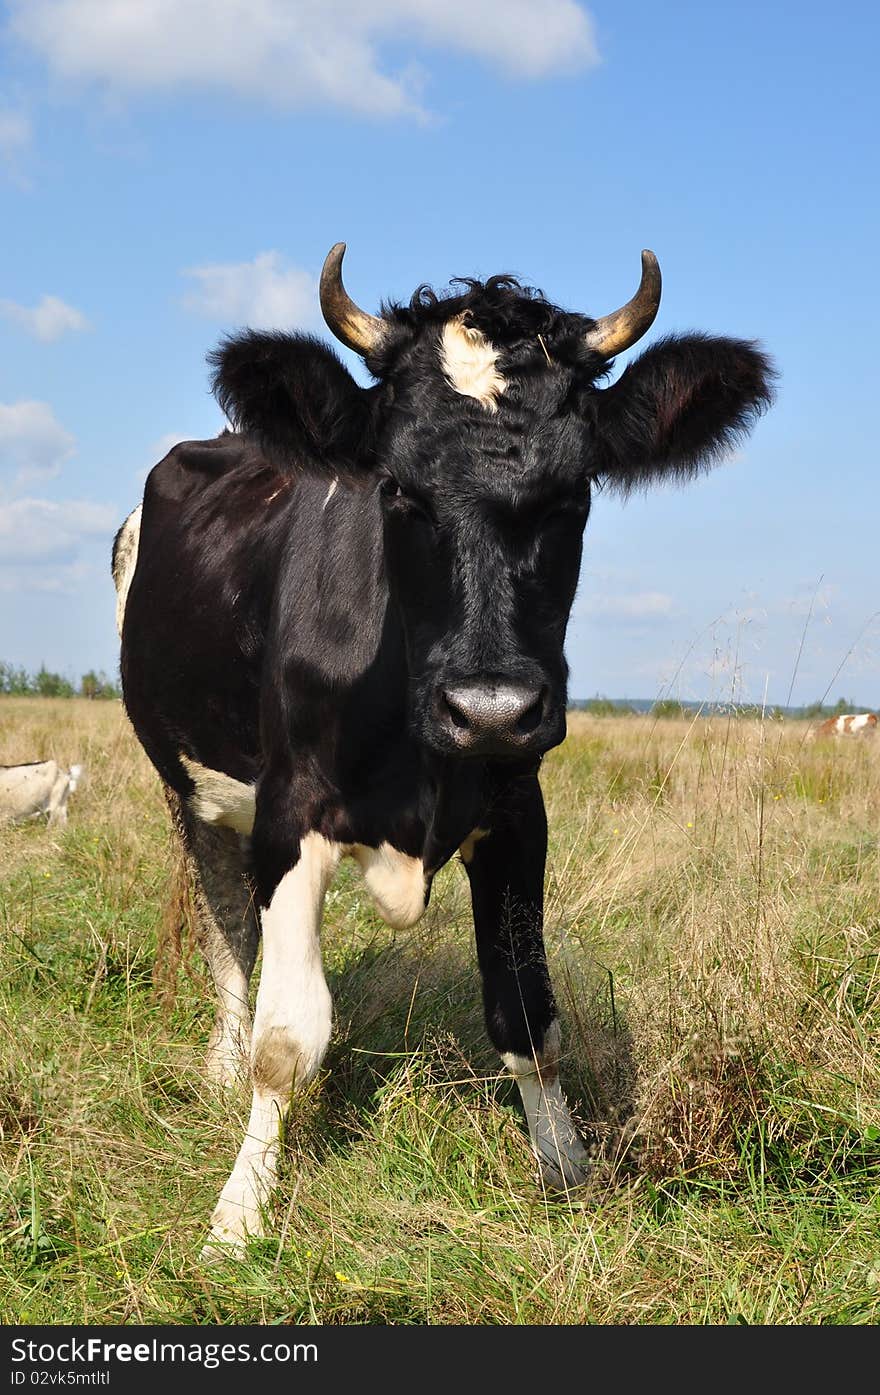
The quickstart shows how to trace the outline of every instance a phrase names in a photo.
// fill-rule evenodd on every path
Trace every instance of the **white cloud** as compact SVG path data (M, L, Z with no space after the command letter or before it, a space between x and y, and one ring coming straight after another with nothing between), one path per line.
M78 500L55 501L39 498L21 498L10 503L0 504L0 564L19 563L74 563L83 544L90 539L111 538L119 523L116 510L110 505Z
M839 596L840 587L829 583L823 584L818 580L799 584L796 589L796 594L783 598L778 605L778 610L791 615L828 622L833 604Z
M192 433L168 432L158 438L149 448L147 452L148 463L139 467L134 473L134 479L142 488L150 472L169 452L175 445L183 441L195 439Z
M628 594L608 594L586 595L577 607L577 614L591 618L630 621L635 621L672 615L674 602L669 595L661 592L648 591Z
M20 566L6 564L0 557L0 593L57 594L76 592L90 576L94 576L96 569L93 565L81 560L59 563Z
M8 320L21 326L28 334L42 342L54 342L68 332L82 331L89 328L89 322L82 312L55 296L44 295L36 306L30 308L9 300L0 299L0 314Z
M384 70L381 49L386 42L399 52L403 44L451 50L481 59L518 78L535 79L594 66L599 60L592 18L575 0L370 0L200 0L16 0L11 0L12 31L44 57L53 72L67 78L96 82L120 92L195 87L234 93L287 108L326 104L380 117L419 113L418 81L413 71Z
M149 468L163 459L176 444L192 438L182 433L174 432L167 432L157 439L149 451L152 462Z
M304 270L287 264L279 251L267 251L259 254L250 262L205 265L189 269L184 274L196 280L197 289L184 298L186 308L228 326L248 325L260 328L302 328L318 323L318 289L316 280Z
M32 126L29 118L22 112L5 109L0 111L0 167L3 167L9 180L20 188L25 189L30 188L29 181L22 171L23 158L29 150L32 140Z
M0 112L0 158L6 161L12 161L26 150L30 144L32 136L32 130L29 118L22 113L8 110Z
M63 463L75 449L75 438L57 421L49 404L39 401L26 400L8 404L0 403L0 485L6 475L7 485L18 486L29 479L58 475Z
M103 553L101 570L104 575L109 563L109 543L121 519L118 510L111 505L80 499L52 500L25 493L31 480L57 476L75 447L75 437L58 422L47 402L22 401L0 405L0 592L74 592L95 566L88 558L87 550L100 542Z

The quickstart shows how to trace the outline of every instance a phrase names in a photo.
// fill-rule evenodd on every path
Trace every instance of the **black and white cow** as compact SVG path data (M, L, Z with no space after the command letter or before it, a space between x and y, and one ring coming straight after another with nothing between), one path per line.
M657 481L687 479L719 457L769 403L771 368L754 344L696 334L660 340L606 387L611 358L647 332L660 304L660 273L653 253L643 252L641 287L624 308L599 320L561 310L507 276L463 282L441 297L422 286L409 302L369 316L351 301L340 280L344 243L329 253L320 282L323 316L338 339L361 355L376 384L360 387L328 346L312 336L247 331L227 340L212 357L216 397L236 429L210 441L179 444L150 472L142 504L118 533L113 562L121 604L123 697L137 735L165 783L197 884L203 943L220 1001L208 1059L218 1077L228 1081L247 1052L254 1095L246 1135L214 1213L211 1249L263 1233L262 1207L275 1179L280 1127L292 1092L316 1075L331 1034L331 1001L322 970L319 932L324 895L342 857L354 857L380 913L394 926L409 926L424 912L435 872L459 852L469 878L488 1033L521 1090L532 1143L550 1185L567 1188L584 1180L586 1155L557 1081L560 1037L541 933L546 824L538 773L542 755L565 737L566 667L563 646L594 484L626 491ZM252 1025L247 990L262 932L263 965Z

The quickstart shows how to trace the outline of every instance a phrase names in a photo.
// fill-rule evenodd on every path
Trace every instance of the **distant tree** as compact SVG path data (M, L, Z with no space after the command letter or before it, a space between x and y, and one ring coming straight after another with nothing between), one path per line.
M825 710L823 702L819 701L806 705L801 711L801 715L805 718L813 720L821 717L825 715Z
M633 709L623 702L618 703L611 699L597 695L596 697L586 700L579 704L580 709L586 711L591 715L605 717L610 716L632 714Z
M11 695L23 695L32 691L32 680L23 668L16 668L10 664L0 661L0 693Z
M82 697L89 699L101 699L118 698L120 695L118 687L109 680L104 672L90 671L83 675L80 684L80 693Z
M73 685L59 674L47 670L45 666L41 666L33 681L33 691L41 696L52 697L71 697L74 693Z
M691 715L680 701L673 699L664 699L655 703L651 710L651 715L659 719L679 718Z
M48 697L71 697L78 694L89 699L118 699L121 695L118 685L111 681L103 671L90 671L82 676L78 689L69 679L49 670L43 664L36 674L31 675L25 669L0 660L0 695L23 695L32 694Z
M813 720L832 716L836 716L846 713L859 710L854 700L840 697L834 707L826 707L822 701L815 702L804 707L801 712L802 716Z

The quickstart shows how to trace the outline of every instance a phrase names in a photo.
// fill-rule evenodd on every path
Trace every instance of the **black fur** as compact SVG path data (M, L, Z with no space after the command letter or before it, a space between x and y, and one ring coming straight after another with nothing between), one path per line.
M366 462L370 457L371 393L361 388L328 345L311 336L247 330L228 338L208 357L213 370L212 386L218 403L235 428L256 441L283 469L349 469L356 459Z
M597 421L595 475L623 492L651 483L660 472L680 482L711 466L749 433L757 417L771 404L775 373L769 359L756 345L738 340L692 334L660 340L633 362L614 385L599 395L596 410Z

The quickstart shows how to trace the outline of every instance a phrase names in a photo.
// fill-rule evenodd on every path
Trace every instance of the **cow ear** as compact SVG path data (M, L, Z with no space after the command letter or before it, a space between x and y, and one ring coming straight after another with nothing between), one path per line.
M313 336L246 330L225 340L208 358L213 370L212 386L217 401L235 429L255 438L264 452L283 469L293 472L304 469L362 474L370 458L372 403L376 391L360 387L329 346Z
M692 334L662 339L629 365L616 384L599 393L596 414L595 462L591 472L599 480L623 492L664 480L686 481L715 463L751 430L757 418L772 402L775 371L768 357L755 345L745 341Z

